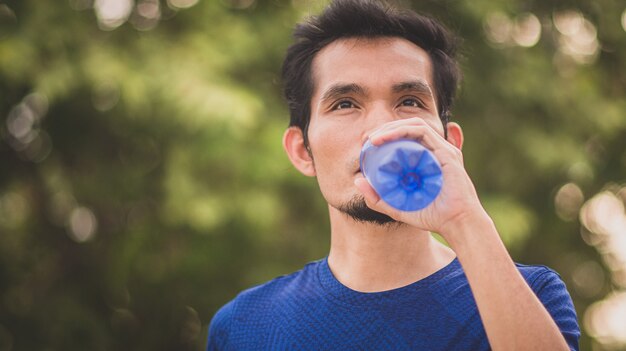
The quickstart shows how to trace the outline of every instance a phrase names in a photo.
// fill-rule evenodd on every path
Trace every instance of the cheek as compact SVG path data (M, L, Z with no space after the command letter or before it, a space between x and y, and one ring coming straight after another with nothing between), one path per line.
M328 116L313 114L310 126L309 125L308 136L313 157L315 169L320 186L331 186L334 184L340 183L342 187L348 186L352 182L351 177L358 168L358 161L361 147L362 129L362 121L358 115Z
M308 134L308 139L315 158L316 154L325 154L335 146L338 142L337 137L331 128L327 125L312 122L309 127Z
M335 168L343 167L348 159L351 157L350 152L354 145L358 144L358 139L351 136L350 131L345 128L337 126L329 126L327 127L318 127L312 130L309 134L309 140L311 148L316 165L320 166L337 167Z

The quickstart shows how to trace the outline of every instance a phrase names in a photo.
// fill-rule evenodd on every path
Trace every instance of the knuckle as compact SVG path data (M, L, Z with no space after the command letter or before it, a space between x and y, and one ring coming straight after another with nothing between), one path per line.
M417 117L413 117L412 119L411 117L411 123L415 125L424 126L426 125L426 122L421 118Z

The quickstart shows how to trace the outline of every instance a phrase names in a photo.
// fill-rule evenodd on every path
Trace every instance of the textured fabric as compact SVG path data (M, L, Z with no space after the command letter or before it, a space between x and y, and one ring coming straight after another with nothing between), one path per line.
M361 293L345 287L333 275L325 258L308 264L300 271L277 278L264 284L244 291L218 311L210 324L207 350L447 350L490 350L489 344L467 280L457 259L444 268L425 278L410 285L389 291L374 293ZM573 305L564 284L555 272L543 266L516 265L521 273L555 320L572 350L578 350L579 329Z

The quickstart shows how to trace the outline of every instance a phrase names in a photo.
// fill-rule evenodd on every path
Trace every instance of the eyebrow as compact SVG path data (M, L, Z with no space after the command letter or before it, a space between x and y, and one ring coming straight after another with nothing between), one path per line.
M353 94L365 96L367 95L367 90L363 87L357 84L351 83L353 84L344 84L340 83L332 85L329 89L328 88L323 95L321 100L324 101L333 100L347 94Z
M432 97L432 91L430 87L426 82L420 80L411 81L403 82L393 85L392 89L394 93L408 92L412 92L429 97Z

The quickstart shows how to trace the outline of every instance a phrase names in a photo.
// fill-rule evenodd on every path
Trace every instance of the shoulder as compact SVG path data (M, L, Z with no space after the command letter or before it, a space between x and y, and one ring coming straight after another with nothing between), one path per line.
M516 263L517 268L533 291L537 294L541 294L546 286L555 285L559 285L567 295L567 290L563 281L558 273L549 267L542 265L531 265Z
M317 280L317 268L322 260L307 263L302 269L295 272L277 277L269 281L242 291L234 300L241 309L248 304L253 303L257 309L263 304L275 301L278 298L283 298L291 296L305 288L310 288Z
M317 277L317 267L321 261L309 262L303 269L287 275L283 275L266 282L242 291L233 299L220 308L213 317L210 324L207 351L226 349L229 338L235 331L245 329L246 325L265 320L271 317L272 305L294 296L300 291L308 289Z
M210 323L209 328L207 351L216 351L225 349L230 328L234 306L234 300L232 300L225 305L221 307L213 317Z

